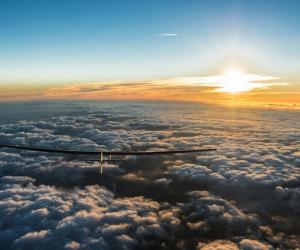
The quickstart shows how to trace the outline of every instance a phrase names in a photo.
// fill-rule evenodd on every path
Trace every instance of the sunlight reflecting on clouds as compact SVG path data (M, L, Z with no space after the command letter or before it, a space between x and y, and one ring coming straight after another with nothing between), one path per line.
M269 86L265 83L253 82L253 81L257 80L258 77L254 75L248 75L236 70L232 70L225 73L220 80L221 88L218 89L218 91L225 92L233 93L250 91L251 90L257 88L263 88Z
M210 103L216 103L228 105L232 105L232 99L233 95L235 105L252 105L270 104L294 106L298 105L297 90L293 91L287 87L288 83L283 81L279 78L272 76L246 73L236 70L230 70L220 75L216 75L193 77L180 77L164 79L137 81L122 81L82 83L68 84L47 89L41 97L45 99L99 99L122 100L165 100L188 101L198 101Z
M209 87L213 88L213 91L220 92L225 92L234 93L252 91L250 90L268 88L273 86L284 85L288 83L278 82L279 78L271 76L254 74L243 73L243 72L235 69L231 69L226 72L222 75L216 75L201 77L192 77L178 78L178 83L183 82L186 84L189 84L202 86Z

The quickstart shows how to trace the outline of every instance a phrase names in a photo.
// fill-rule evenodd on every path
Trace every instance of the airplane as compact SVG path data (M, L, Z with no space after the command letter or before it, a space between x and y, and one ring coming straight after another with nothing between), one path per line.
M51 148L35 147L23 145L18 145L0 144L0 148L9 148L21 150L40 152L51 153L57 153L67 155L99 155L99 159L95 159L90 161L100 161L100 173L103 174L103 166L104 162L116 161L120 161L120 159L113 160L111 156L143 156L156 155L183 154L190 153L205 152L214 151L218 149L212 148L200 148L196 149L178 150L153 151L83 151L73 150L61 149ZM105 158L106 155L109 158Z

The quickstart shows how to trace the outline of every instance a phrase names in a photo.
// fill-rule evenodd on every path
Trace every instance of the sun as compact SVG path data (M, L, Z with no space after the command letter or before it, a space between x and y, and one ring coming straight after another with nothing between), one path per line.
M220 76L219 82L220 86L221 87L217 90L221 92L233 93L237 93L250 91L252 89L251 78L249 75L242 72L238 70L233 69L226 72L224 75Z

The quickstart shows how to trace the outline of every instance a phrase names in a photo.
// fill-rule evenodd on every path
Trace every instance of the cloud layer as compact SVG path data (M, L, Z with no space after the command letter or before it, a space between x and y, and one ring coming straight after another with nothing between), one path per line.
M86 102L81 104L85 113L80 110L46 119L38 119L0 125L0 142L5 143L87 150L154 150L194 148L201 146L217 147L218 151L214 153L179 156L129 158L125 161L104 165L104 176L99 176L99 164L85 159L66 158L60 155L51 155L33 152L24 152L11 149L2 149L0 153L0 218L0 243L8 249L30 249L34 247L41 249L130 249L141 248L172 249L254 249L295 249L299 245L300 183L300 133L298 113L270 110L230 109L217 106L169 102L154 103L146 102ZM60 103L62 114L67 104Z

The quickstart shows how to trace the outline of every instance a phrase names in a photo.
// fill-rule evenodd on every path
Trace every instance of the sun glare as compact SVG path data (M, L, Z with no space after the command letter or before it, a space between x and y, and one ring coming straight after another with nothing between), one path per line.
M219 89L220 92L236 93L250 91L252 88L252 84L248 81L250 80L248 75L243 73L243 72L236 70L229 70L231 71L227 71L224 75L220 77L220 82L221 86Z

